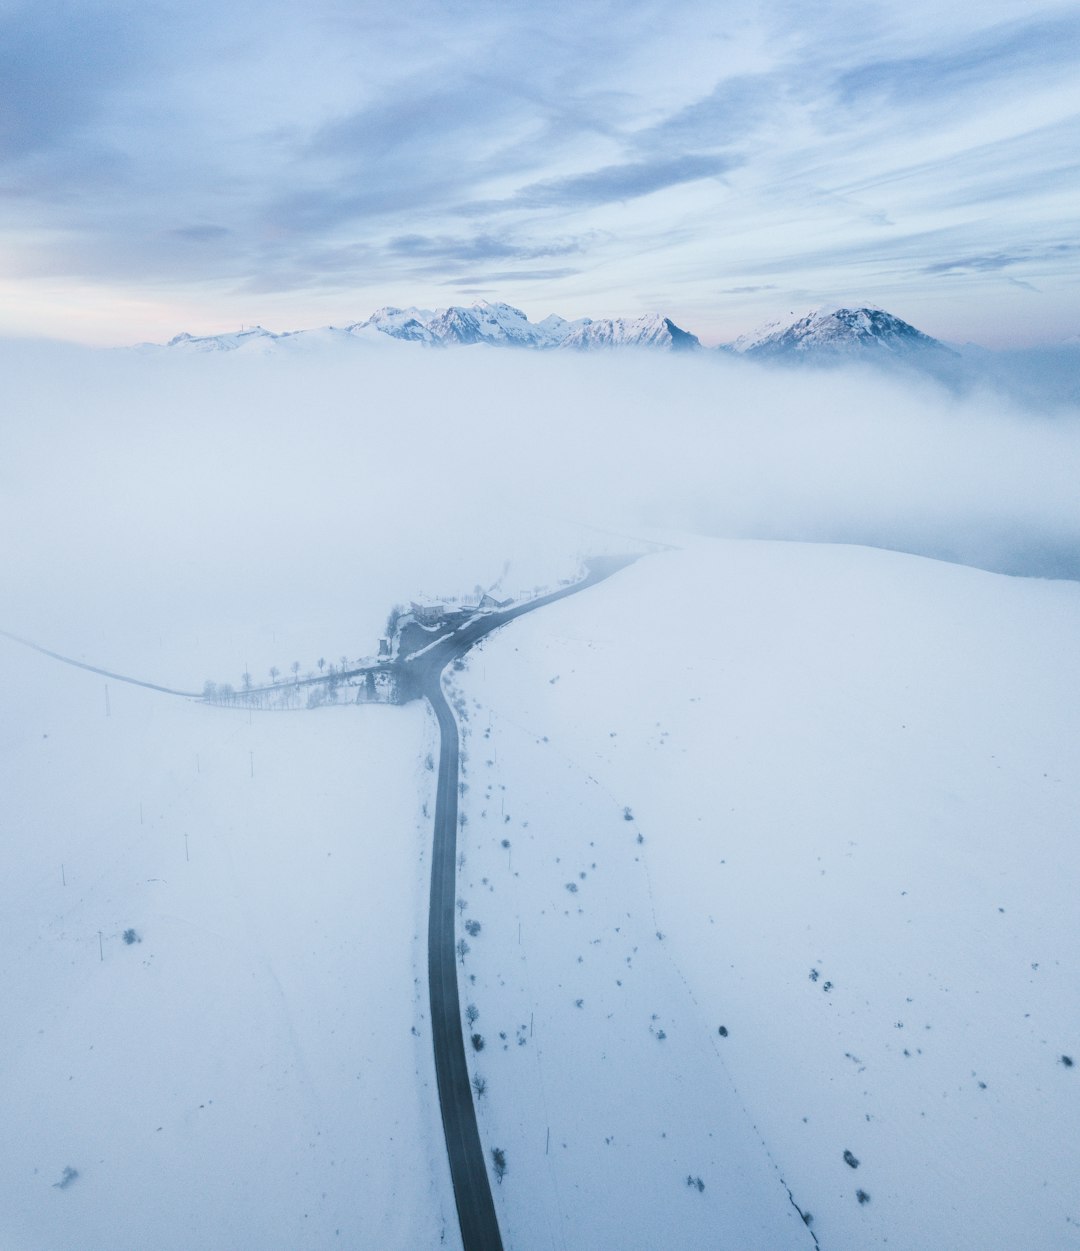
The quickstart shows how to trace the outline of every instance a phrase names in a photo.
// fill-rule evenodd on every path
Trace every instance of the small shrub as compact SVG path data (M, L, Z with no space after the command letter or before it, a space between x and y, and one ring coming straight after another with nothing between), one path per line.
M131 945L137 942L141 942L141 938L133 928L128 928L123 933L122 937L125 944Z
M843 1159L846 1164L853 1169L858 1169L860 1162L849 1149L843 1152Z
M486 1091L487 1085L486 1079L479 1074L474 1074L471 1084L477 1098L483 1097Z
M721 1025L718 1029L719 1036L724 1037L728 1037L729 1032L726 1026Z
M481 923L476 920L472 919L465 922L465 930L471 937L475 937L481 932Z
M858 1189L856 1192L856 1197L860 1205L864 1205L870 1201L870 1195L862 1189Z
M631 807L627 806L623 810L623 820L629 822L634 820L634 819Z
M485 1041L482 1035L478 1033L473 1033L471 1036L471 1042L475 1052L479 1052L483 1050L485 1046Z
M65 1166L59 1180L53 1184L54 1188L64 1189L71 1185L79 1176L78 1170L70 1166Z
M1070 1068L1074 1066L1074 1061L1071 1056L1063 1054L1061 1057L1061 1062L1065 1067Z
M492 1148L491 1153L496 1179L500 1185L507 1171L507 1163L505 1151L500 1148Z

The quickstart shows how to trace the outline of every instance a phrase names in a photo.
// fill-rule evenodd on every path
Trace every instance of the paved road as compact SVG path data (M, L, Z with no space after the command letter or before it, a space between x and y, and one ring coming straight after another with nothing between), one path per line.
M402 661L421 694L429 699L439 723L441 740L435 818L428 934L429 985L435 1062L442 1117L464 1251L503 1251L493 1200L485 1156L480 1141L467 1066L458 988L455 943L456 843L458 823L459 740L456 722L441 687L441 675L447 664L462 656L481 638L519 616L594 585L631 562L632 558L607 558L590 563L587 578L551 594L507 610L473 620L423 654Z

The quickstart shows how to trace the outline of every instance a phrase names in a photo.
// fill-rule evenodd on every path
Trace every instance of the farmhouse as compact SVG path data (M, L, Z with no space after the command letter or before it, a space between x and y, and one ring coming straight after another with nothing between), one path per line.
M412 616L416 622L422 625L435 625L442 621L447 613L447 605L440 603L420 604L412 600L410 606Z

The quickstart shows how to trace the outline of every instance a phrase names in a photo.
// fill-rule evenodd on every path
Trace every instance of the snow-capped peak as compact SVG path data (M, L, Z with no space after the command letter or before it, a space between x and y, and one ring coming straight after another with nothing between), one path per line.
M879 308L867 305L858 307L824 306L813 309L793 322L773 322L735 340L731 347L737 353L756 356L774 356L808 352L843 353L858 353L868 350L904 354L915 350L936 349L944 352L948 350L936 340L899 318Z

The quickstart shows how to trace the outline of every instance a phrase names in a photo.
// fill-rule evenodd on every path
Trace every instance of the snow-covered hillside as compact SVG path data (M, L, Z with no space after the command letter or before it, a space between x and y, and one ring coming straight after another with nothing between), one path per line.
M190 703L95 677L0 640L4 717L0 777L4 844L0 1040L4 1061L3 1140L0 1146L0 1246L21 1251L168 1251L350 1247L409 1248L460 1245L438 1110L427 1010L425 929L430 832L423 811L435 788L423 761L434 746L434 729L420 706L324 708L309 714L249 714Z
M1080 736L1077 585L999 576L900 554L850 547L722 541L649 558L587 594L550 607L490 639L455 682L466 702L469 763L462 922L479 921L464 968L484 1045L472 1063L488 1084L480 1103L482 1132L507 1152L508 1176L495 1195L510 1244L518 1248L800 1247L806 1230L785 1225L792 1194L824 1248L1080 1248L1080 1069L1080 939L1076 925Z

